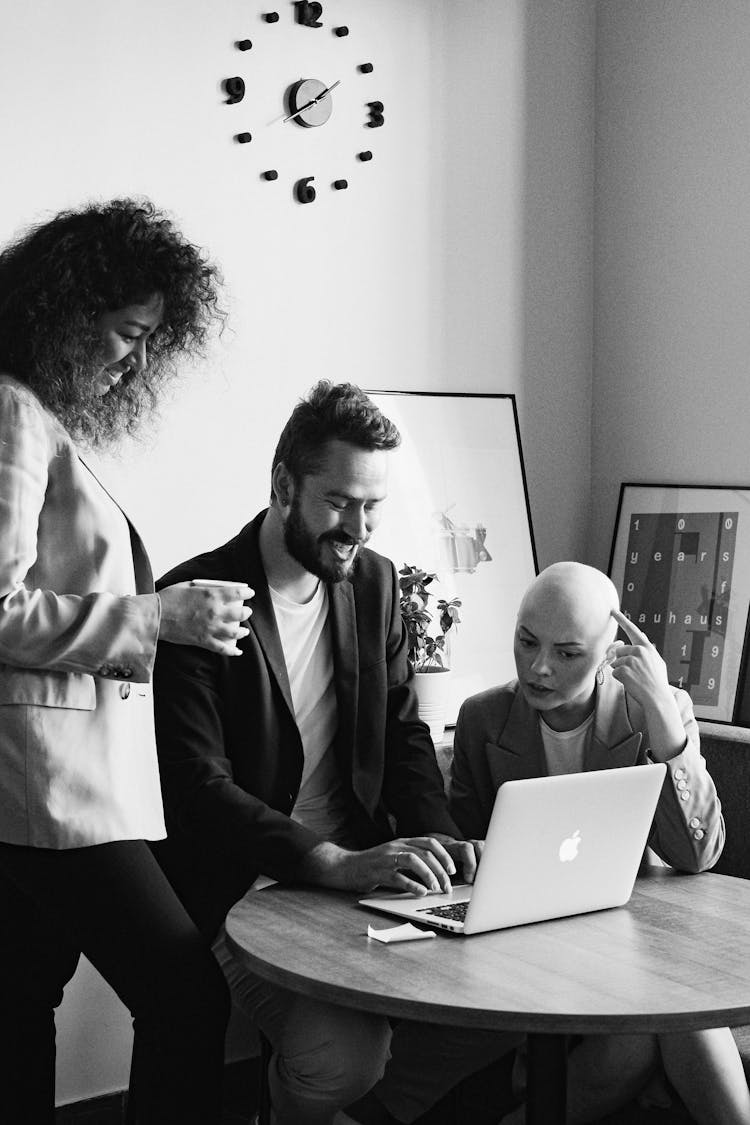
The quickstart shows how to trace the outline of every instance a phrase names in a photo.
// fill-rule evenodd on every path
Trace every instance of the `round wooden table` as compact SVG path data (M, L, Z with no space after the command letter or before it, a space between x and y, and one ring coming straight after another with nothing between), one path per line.
M750 881L707 873L695 876L654 868L638 879L630 903L624 907L468 937L439 933L434 940L386 945L366 938L368 923L381 929L398 922L356 906L356 895L317 888L276 886L248 894L232 908L225 923L235 955L260 977L301 994L374 1013L472 1028L523 1030L529 1035L529 1081L526 1119L538 1125L565 1122L565 1033L661 1032L750 1023Z

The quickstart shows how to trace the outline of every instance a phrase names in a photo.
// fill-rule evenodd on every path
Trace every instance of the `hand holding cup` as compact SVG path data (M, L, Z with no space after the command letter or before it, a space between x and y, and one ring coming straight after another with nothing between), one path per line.
M250 617L252 609L244 603L254 595L253 589L243 582L207 579L194 579L190 582L180 583L163 589L159 594L162 610L159 639L173 643L193 645L225 655L234 656L243 655L237 643L250 632L242 623Z

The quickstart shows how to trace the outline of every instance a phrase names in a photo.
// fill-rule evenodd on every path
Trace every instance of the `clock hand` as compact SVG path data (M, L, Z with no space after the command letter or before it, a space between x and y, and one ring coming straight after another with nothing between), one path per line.
M336 87L341 84L341 80L337 80L328 87L328 88L320 93L314 100L313 104L317 103L321 99L326 96Z
M336 86L340 84L340 80L338 80L329 87L323 91L310 101L293 113L282 119L285 122L293 119L314 106L321 100L331 92Z
M337 80L330 86L317 95L317 96L293 113L283 118L281 122L286 122L293 119L314 106L340 84L341 80Z

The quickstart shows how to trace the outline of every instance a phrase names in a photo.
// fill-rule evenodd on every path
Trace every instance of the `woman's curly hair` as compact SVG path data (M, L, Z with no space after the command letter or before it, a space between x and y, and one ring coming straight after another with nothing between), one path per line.
M201 353L211 322L224 320L216 295L221 280L218 271L148 200L121 199L64 212L23 234L0 254L0 368L28 385L75 437L97 446L134 431L142 420L152 414L164 384L173 373L175 360L183 353ZM105 397L95 394L93 376L101 362L102 340L95 323L101 314L150 300L158 293L163 299L163 317L150 339L146 371L128 373Z

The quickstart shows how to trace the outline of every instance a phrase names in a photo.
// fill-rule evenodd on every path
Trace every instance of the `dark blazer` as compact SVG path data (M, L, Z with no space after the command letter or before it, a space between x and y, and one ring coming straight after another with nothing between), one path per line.
M543 776L548 773L537 711L526 702L516 680L468 698L461 707L455 734L451 784L451 811L464 836L484 838L498 788L506 781ZM685 871L698 872L715 864L724 845L724 827L719 799L699 748L699 733L689 695L673 688L685 729L685 749L667 762L667 772L648 842L657 855L668 864ZM649 735L642 708L607 671L603 685L597 688L594 724L583 767L586 771L648 764L651 759Z
M188 646L159 643L154 678L157 741L169 839L154 850L189 911L207 933L216 931L230 906L246 892L260 872L281 880L293 880L303 857L321 840L289 817L300 786L303 752L292 704L286 668L259 549L258 534L264 515L263 511L229 543L180 565L159 581L161 586L198 577L243 580L255 590L249 634L241 643L243 657L226 657ZM397 574L391 562L367 548L361 552L352 579L328 586L339 725L335 749L344 782L350 786L353 834L359 848L370 847L393 837L388 814L394 818L398 835L441 833L456 836L428 728L419 720L400 609Z

